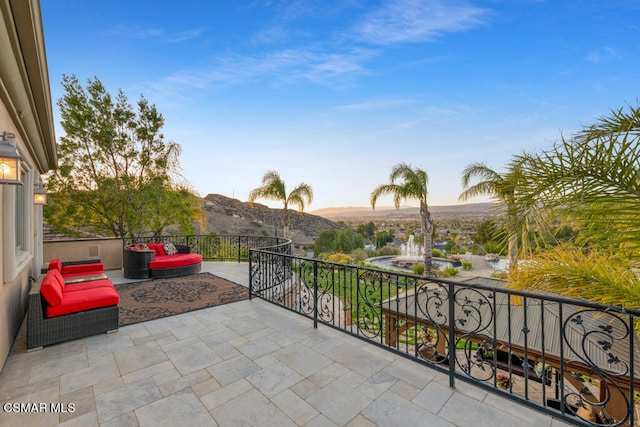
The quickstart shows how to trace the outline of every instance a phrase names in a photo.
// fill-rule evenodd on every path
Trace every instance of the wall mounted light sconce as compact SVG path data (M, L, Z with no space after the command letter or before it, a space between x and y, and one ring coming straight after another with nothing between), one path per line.
M21 181L21 158L17 151L16 147L10 144L9 138L15 138L15 134L5 131L2 135L2 141L0 141L0 184L19 185L24 185Z
M47 203L47 194L42 184L42 182L41 182L35 187L34 192L34 204L37 205L46 205Z

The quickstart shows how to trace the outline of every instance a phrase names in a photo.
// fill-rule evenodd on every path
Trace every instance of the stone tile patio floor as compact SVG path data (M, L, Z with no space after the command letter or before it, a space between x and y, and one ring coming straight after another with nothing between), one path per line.
M103 334L48 347L34 352L26 353L24 324L0 376L0 403L62 403L63 409L72 404L76 410L58 413L46 412L14 413L0 410L0 426L171 426L180 425L201 426L507 426L562 426L567 424L460 381L451 390L445 375L347 335L321 325L315 330L310 320L260 300L254 299L123 327L117 333ZM245 285L248 281L247 265L235 263L206 263L202 269ZM114 282L121 280L121 273L111 272Z

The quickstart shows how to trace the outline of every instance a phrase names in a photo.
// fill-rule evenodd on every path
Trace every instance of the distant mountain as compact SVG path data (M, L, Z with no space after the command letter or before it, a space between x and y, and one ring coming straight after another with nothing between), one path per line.
M309 213L334 221L356 222L367 221L398 220L415 220L419 213L419 208L415 207L402 207L398 209L388 206L378 207L374 210L370 207L348 207L342 208L338 207L313 210ZM455 218L453 217L466 218L483 218L492 216L497 213L498 205L495 203L474 203L467 204L440 206L430 206L430 211L434 219Z
M252 204L218 194L209 194L203 200L203 207L207 220L206 232L215 231L220 234L279 236L283 236L282 219L282 209L272 209L260 203ZM290 209L290 236L294 244L307 246L312 244L322 231L329 229L338 229L342 226L329 219L308 213L303 213Z

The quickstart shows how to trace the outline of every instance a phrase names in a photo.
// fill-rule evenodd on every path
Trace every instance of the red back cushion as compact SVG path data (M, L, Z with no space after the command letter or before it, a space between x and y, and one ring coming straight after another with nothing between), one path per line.
M66 285L64 281L64 278L59 270L54 270L50 273L52 273L53 280L56 282L64 294Z
M55 258L50 261L48 269L51 270L57 269L59 271L63 270L62 269L62 263L60 259L61 258Z
M57 269L52 271L52 275L55 281L60 285L61 289L65 290L64 289L65 284L64 282L64 278L59 270L58 271Z
M156 248L156 244L154 243L151 243L147 244L147 247L151 250L152 250L157 254L158 252Z
M62 303L62 299L63 289L59 282L56 278L54 272L58 270L54 270L51 272L47 273L41 284L40 292L49 306L56 307Z

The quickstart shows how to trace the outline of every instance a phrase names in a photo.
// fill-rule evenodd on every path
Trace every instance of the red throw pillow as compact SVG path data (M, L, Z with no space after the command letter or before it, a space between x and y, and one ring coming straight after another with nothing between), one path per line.
M156 249L157 255L162 256L168 255L167 254L164 247L164 243L157 243L156 245Z
M62 303L62 296L63 292L61 287L58 282L55 278L53 274L48 273L43 280L40 288L40 292L49 306L56 307Z
M148 245L147 243L147 247L150 249L148 250L152 250L157 254L156 244L154 243L150 243Z

